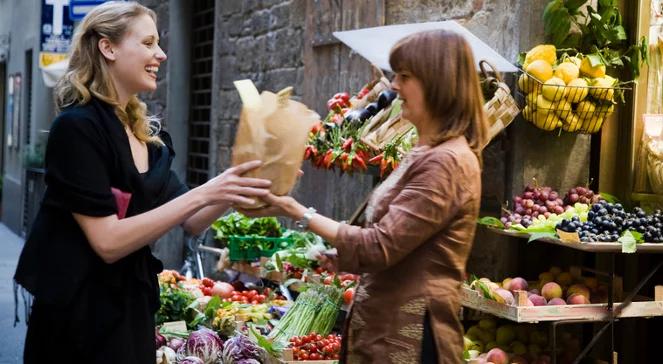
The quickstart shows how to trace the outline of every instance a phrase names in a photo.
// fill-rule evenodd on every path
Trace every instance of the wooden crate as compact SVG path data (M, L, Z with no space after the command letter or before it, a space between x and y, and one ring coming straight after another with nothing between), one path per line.
M282 357L283 361L288 364L337 364L340 362L337 360L310 360L302 361L294 360L293 352L292 349L283 349Z
M490 314L516 322L529 323L535 323L545 321L578 320L603 321L610 319L606 304L560 305L554 306L523 306L527 298L526 292L522 291L516 295L516 305L512 306L500 303L483 297L483 295L467 286L462 287L461 304L465 307ZM622 303L616 302L614 306L615 314L617 318L640 317L650 317L663 316L663 286L655 286L655 300L635 301L621 309Z

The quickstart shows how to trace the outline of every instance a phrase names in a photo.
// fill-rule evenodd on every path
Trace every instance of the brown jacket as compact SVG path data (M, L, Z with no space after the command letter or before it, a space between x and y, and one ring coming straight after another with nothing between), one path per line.
M432 147L416 147L405 159L399 168L375 191L367 210L367 224L364 228L342 224L337 234L338 263L340 271L363 273L361 283L357 288L347 331L345 363L420 363L424 315L428 311L436 346L439 363L461 363L463 347L462 328L459 319L459 289L465 274L465 266L472 244L480 205L481 187L480 164L463 136Z

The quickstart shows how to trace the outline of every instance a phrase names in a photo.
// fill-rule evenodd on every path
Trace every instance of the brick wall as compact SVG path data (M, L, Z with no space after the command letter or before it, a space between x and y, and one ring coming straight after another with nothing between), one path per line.
M146 103L150 114L156 115L161 117L163 126L167 126L168 122L166 115L167 86L168 80L167 67L163 63L158 73L157 87L156 92L141 94L140 99ZM157 16L157 26L159 33L161 47L168 55L168 33L169 11L168 1L150 0L141 0L140 3L156 12Z

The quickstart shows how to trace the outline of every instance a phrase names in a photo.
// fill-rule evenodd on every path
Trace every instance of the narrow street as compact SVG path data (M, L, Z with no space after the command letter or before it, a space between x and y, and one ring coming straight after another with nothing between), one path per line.
M8 229L4 224L0 224L0 364L8 364L21 363L26 327L24 321L22 301L19 303L21 322L14 328L14 309L13 276L20 251L24 241Z

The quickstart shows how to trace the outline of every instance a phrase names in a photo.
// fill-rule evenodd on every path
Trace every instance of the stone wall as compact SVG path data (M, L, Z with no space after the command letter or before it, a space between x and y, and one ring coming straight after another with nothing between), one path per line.
M220 46L215 49L217 62L215 68L219 77L219 101L217 117L214 121L217 144L212 152L218 158L215 164L217 173L230 166L230 155L241 105L240 100L232 81L247 78L253 80L259 90L278 91L289 86L293 86L295 95L300 96L304 65L302 61L303 37L306 4L305 0L261 1L217 1L217 28L214 32Z

